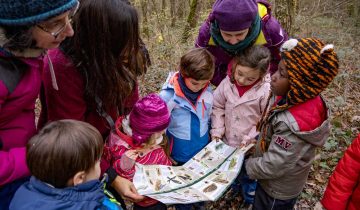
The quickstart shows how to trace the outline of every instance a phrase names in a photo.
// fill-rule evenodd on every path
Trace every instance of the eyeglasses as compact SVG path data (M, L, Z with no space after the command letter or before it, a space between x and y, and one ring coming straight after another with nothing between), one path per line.
M77 1L76 5L70 11L67 19L65 23L57 23L57 22L49 24L50 25L46 26L38 24L36 26L45 32L46 32L53 36L55 39L66 29L67 25L72 23L72 19L76 13L79 7L79 1Z

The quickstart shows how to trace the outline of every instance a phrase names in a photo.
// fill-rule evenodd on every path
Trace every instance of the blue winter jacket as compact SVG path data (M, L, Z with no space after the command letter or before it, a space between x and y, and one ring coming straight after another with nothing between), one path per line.
M91 181L72 187L62 188L64 189L55 188L33 177L31 177L29 182L27 182L21 186L15 194L10 206L9 210L101 210L105 209L116 210L122 210L122 208L111 202L109 200L105 195L102 189L103 183L97 180Z
M171 73L163 86L159 96L166 102L171 115L170 125L167 130L167 134L170 140L173 140L173 146L171 156L175 161L185 163L203 148L204 148L209 141L209 134L210 118L213 102L213 95L210 87L205 88L197 100L196 105L194 105L187 99L182 91L178 82L178 73Z

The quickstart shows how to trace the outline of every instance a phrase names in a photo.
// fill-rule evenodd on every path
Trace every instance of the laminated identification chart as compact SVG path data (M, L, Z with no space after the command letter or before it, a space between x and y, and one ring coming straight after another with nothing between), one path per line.
M139 193L160 201L166 204L183 204L204 201L215 201L222 195L238 175L241 169L246 151L250 149L254 144L238 149L227 145L221 141L211 141L207 146L182 166L143 165L136 163L136 171L133 182Z

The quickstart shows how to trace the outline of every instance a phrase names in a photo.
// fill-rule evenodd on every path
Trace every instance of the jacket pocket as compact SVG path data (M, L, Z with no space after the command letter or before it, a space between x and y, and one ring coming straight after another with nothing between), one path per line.
M168 128L168 130L174 137L185 140L190 140L190 137L191 115L190 111L186 110L182 108L174 108L171 113L171 117L170 124Z

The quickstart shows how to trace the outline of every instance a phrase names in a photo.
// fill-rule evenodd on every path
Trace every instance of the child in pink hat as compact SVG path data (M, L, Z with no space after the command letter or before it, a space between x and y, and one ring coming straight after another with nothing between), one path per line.
M163 138L164 133L170 122L170 117L166 103L156 94L149 94L137 102L134 107L129 116L119 118L116 123L116 134L111 134L110 137L106 143L103 156L114 168L119 175L132 181L135 171L135 163L139 163L145 165L171 165L171 161L168 156L166 139ZM166 205L155 200L149 198L134 204L134 210L147 208L156 209L167 209Z

